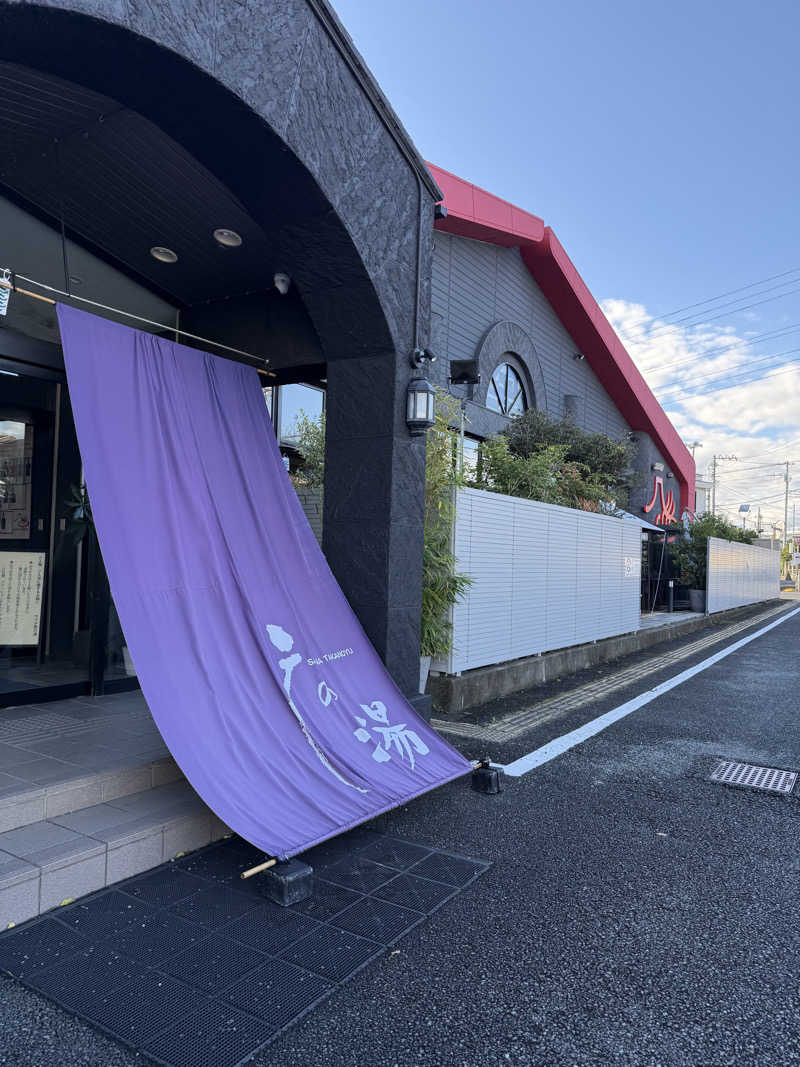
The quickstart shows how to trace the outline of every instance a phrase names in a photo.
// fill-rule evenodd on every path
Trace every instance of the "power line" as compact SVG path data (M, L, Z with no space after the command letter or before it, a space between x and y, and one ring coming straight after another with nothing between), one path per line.
M701 359L731 351L741 346L746 348L760 343L768 338L774 339L800 329L800 322L778 329L765 332L748 339L740 338L730 344L719 346L715 348L707 349L687 358L660 365L655 368L648 368L648 373L650 369L660 371L696 363ZM642 373L646 373L640 366L639 368Z
M709 304L728 296L754 288L759 285L799 272L800 267L798 267L760 280L741 287L730 290L704 300L681 307L663 315L657 316L658 320L663 320L686 311ZM636 325L642 322L646 322L652 316L646 316L634 321L629 325Z
M695 323L683 326L684 331L702 326L719 318L728 317L741 312L782 298L800 292L799 287L763 300L744 305L731 311L724 311L717 315L707 317ZM646 338L629 342L633 344L645 344L653 337L664 331L677 327L680 321L663 325L655 328L649 332Z
M777 360L789 355L800 352L800 346L789 350L760 357L749 362L748 371L740 371L737 373L748 373L751 367L773 360ZM693 384L710 384L720 379L723 374L728 373L730 376L730 371L726 372L712 372L711 374L703 375L694 380ZM686 388L681 384L664 385L659 391L660 397L675 392L681 393Z

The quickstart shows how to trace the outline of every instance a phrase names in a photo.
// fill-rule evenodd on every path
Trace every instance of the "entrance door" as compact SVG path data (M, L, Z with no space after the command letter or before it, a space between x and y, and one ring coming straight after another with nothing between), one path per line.
M93 529L80 508L82 469L64 374L4 359L0 361L0 708L135 687L137 683L114 609Z

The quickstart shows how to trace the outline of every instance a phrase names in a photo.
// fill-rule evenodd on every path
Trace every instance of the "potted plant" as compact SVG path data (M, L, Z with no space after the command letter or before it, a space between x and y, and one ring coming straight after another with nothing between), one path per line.
M691 524L686 532L679 534L671 548L672 555L678 569L680 582L688 587L690 610L694 612L704 612L706 607L707 561L707 543L709 537L716 537L731 541L752 542L756 536L755 531L745 531L712 514L706 514Z

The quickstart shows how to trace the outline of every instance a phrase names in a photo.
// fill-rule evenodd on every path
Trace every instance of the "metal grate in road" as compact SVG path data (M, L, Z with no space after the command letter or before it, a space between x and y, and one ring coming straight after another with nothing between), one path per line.
M775 768L763 767L740 762L720 760L711 775L710 780L730 785L786 794L791 793L797 781L798 773Z

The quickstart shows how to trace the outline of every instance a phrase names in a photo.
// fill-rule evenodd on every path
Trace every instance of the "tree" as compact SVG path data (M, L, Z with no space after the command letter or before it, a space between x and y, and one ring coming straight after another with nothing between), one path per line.
M526 458L551 448L563 449L564 466L573 465L566 481L573 483L584 481L585 501L597 501L600 497L625 507L631 483L631 465L634 454L634 446L630 441L614 439L602 433L588 433L578 428L570 418L554 420L545 411L530 409L515 419L502 433L511 454ZM574 500L582 488L575 483L573 495Z
M757 536L757 532L742 529L712 514L706 514L690 525L687 536L680 535L670 548L671 553L678 567L681 583L695 589L705 589L707 576L707 541L709 537L715 537L730 541L735 541L751 544Z
M300 411L297 420L297 448L303 459L302 469L292 477L296 484L311 488L324 487L325 452L325 411L312 420L304 411Z
M450 426L458 420L460 412L458 401L442 390L437 390L435 425L427 432L421 633L421 656L445 655L450 649L452 640L449 609L464 593L471 583L470 577L455 572L456 560L451 549L451 533L455 515L454 491L463 481L455 461L458 435Z

